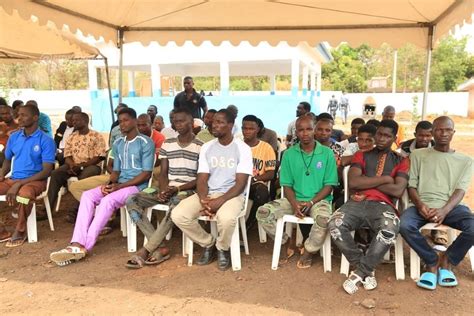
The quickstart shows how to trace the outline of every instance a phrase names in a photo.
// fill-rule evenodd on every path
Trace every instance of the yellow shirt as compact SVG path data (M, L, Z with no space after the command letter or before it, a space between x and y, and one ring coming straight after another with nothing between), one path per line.
M253 176L259 175L263 175L267 171L275 170L276 162L275 152L274 152L272 147L267 143L263 141L259 141L258 145L251 147L253 162Z

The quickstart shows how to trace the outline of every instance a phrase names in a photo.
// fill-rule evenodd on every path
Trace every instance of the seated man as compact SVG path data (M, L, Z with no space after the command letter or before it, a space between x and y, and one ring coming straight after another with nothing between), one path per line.
M205 128L201 130L197 135L196 133L196 138L200 140L204 143L205 143L214 139L215 139L214 135L212 133L212 126L213 118L215 114L217 111L213 109L209 109L205 114L204 116L204 120Z
M327 223L332 212L331 206L333 186L338 185L336 163L332 151L314 140L314 123L312 118L308 116L300 116L296 122L296 135L300 141L299 145L292 146L284 153L281 165L280 183L284 190L285 198L270 202L260 207L257 212L257 220L269 235L274 239L276 232L276 223L278 219L288 214L302 218L306 216L312 217L315 222L304 245L304 253L298 263L298 268L306 268L311 267L312 255L321 248L326 237ZM288 246L283 252L285 261L295 254L289 247L291 237L284 233L282 243Z
M354 155L349 173L349 188L355 191L350 200L334 213L329 224L330 232L333 240L336 245L355 269L343 285L344 290L350 294L354 294L358 289L359 282L361 282L366 290L376 289L377 284L374 273L375 269L391 246L395 242L399 227L399 220L396 214L394 199L399 198L403 193L406 187L408 176L409 163L408 159L402 157L390 149L396 138L398 125L394 120L383 120L377 130L375 137L376 148L365 152L359 151ZM372 240L366 253L361 250L354 241L351 232L361 228L369 228L375 236Z
M5 152L5 159L0 174L0 195L6 195L6 201L9 206L13 206L18 203L17 215L18 219L13 235L6 231L5 227L0 227L0 241L4 242L7 241L6 247L14 247L21 246L27 238L27 219L30 214L33 203L38 195L45 191L47 184L47 179L50 174L55 162L55 147L53 139L39 129L38 122L40 113L37 107L32 104L27 104L19 108L18 115L20 130L13 133L8 140ZM4 178L10 171L13 168L11 177L7 179Z
M139 134L137 128L137 118L135 110L126 107L119 112L119 120L120 128L124 136L116 140L113 146L114 165L109 184L97 187L83 193L80 204L71 244L61 251L51 253L50 259L58 265L63 266L79 260L85 257L87 253L91 251L96 242L100 232L104 227L115 210L125 205L126 200L129 196L138 192L146 187L152 172L155 153L154 144L149 137Z
M242 211L244 200L244 193L247 183L248 177L252 175L252 157L250 148L242 141L233 137L232 132L235 117L228 109L221 109L214 115L212 129L216 139L204 144L201 149L197 179L197 193L185 199L173 210L171 217L174 223L194 242L205 249L197 264L202 265L210 264L215 258L217 247L218 267L221 271L230 268L229 250L232 236L236 223L236 218ZM201 214L216 218L218 234L217 239L203 229L199 223L198 218Z
M174 114L174 125L179 134L177 138L173 138L166 140L161 149L159 155L161 170L159 177L159 190L152 188L129 197L127 201L127 210L130 216L148 240L147 244L142 248L127 262L126 267L131 268L141 268L145 264L149 265L158 264L170 258L169 250L164 244L164 238L173 226L170 215L173 209L180 201L195 193L199 154L203 143L196 138L192 131L193 118L190 112L185 108L178 108ZM146 216L146 209L157 204L167 204L171 208L156 230Z
M368 124L363 125L358 129L356 141L355 143L349 143L343 153L341 159L341 163L343 167L349 165L352 159L356 152L360 150L365 152L366 151L373 149L375 141L374 139L377 128L374 125Z
M405 139L405 131L403 125L399 124L399 128L398 130L396 139L393 145L392 144L392 149L396 150ZM394 107L390 105L389 105L384 108L384 109L382 113L382 119L385 120L395 120L396 112Z
M161 133L162 130L164 129L165 125L163 117L161 115L157 115L154 120L153 123L153 128L157 131Z
M441 116L433 121L433 131L435 143L433 148L420 149L411 153L410 158L411 163L408 192L413 205L406 210L401 217L400 231L405 240L426 264L427 272L423 273L417 285L426 289L434 290L437 284L450 287L459 284L451 268L459 264L474 244L474 216L471 211L466 205L462 204L462 200L469 187L472 175L472 158L454 151L451 147L452 138L455 132L454 123L449 117ZM418 229L430 222L439 225L444 224L462 232L445 252L438 254L427 242Z
M63 165L65 161L64 158L64 150L66 142L69 136L73 133L74 129L73 114L76 113L73 109L69 109L65 114L65 121L61 122L54 136L54 140L56 145L57 151L56 159L58 160L59 165Z
M4 157L4 153L5 147L10 136L13 132L19 130L19 125L15 121L13 117L13 111L11 107L7 105L0 105L0 121L1 119L0 126L0 166L3 165Z
M315 126L314 132L314 136L317 141L323 145L328 147L332 150L335 157L338 168L341 164L341 158L344 151L344 147L343 147L333 139L331 137L333 130L333 121L325 118L319 118Z
M89 116L82 112L73 114L73 122L75 130L67 139L64 151L65 164L58 168L52 171L48 193L48 197L51 207L55 207L59 191L62 187L67 185L67 180L72 177L76 177L82 179L101 174L101 169L99 165L101 160L105 158L105 141L101 134L95 131L89 129Z
M50 117L46 114L42 112L40 112L38 123L39 128L49 136L53 139L53 136ZM30 104L35 106L39 109L38 103L34 100L30 100L25 104Z
M340 142L340 145L344 147L345 148L347 148L350 143L356 143L357 140L358 130L361 126L365 124L365 123L364 119L360 118L356 118L351 121L351 135L346 139Z
M253 115L248 115L243 118L242 126L242 130L244 138L244 142L251 147L253 162L253 176L252 178L249 197L253 202L251 210L248 214L247 223L247 227L249 230L255 222L257 209L261 206L269 201L269 190L268 183L274 178L276 162L276 157L272 147L267 143L258 139L257 136L260 132L259 123L259 119Z
M414 150L422 148L428 148L433 147L435 143L433 140L433 136L432 132L433 126L431 122L427 121L420 121L416 126L414 134L415 138L406 141L400 144L401 153L404 155L409 156Z

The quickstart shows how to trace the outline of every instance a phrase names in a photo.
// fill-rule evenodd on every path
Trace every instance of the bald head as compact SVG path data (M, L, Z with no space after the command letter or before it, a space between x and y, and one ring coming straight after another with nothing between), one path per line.
M385 107L382 113L382 119L385 120L394 120L396 112L394 107L390 105L389 105Z
M151 134L151 120L149 115L147 114L140 114L137 118L137 127L140 133L146 135L146 136L150 136Z
M433 121L433 136L435 143L435 149L442 151L449 151L450 144L455 133L454 126L454 121L447 116L440 116Z
M441 116L437 118L433 121L433 127L438 126L442 124L445 125L445 124L450 126L450 127L454 129L454 122L450 117L446 116Z

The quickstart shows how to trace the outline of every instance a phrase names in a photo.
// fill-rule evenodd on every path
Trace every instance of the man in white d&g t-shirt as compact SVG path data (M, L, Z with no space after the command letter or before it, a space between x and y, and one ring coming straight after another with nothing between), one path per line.
M244 192L248 179L253 170L251 148L242 141L231 136L235 117L228 109L222 109L214 115L212 126L212 133L216 138L202 146L199 159L196 193L182 201L173 211L171 217L174 223L194 242L200 245L204 250L197 264L202 265L210 264L217 257L219 270L226 270L231 266L229 251L232 236L236 223L236 217L242 211L244 200ZM198 222L199 215L206 215L216 218L218 234L217 238L206 232Z

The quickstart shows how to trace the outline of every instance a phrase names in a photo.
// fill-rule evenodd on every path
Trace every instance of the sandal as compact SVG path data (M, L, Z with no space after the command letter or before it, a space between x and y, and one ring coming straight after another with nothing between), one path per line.
M280 254L280 257L279 264L285 264L289 262L289 258L290 259L296 254L295 249L291 248L285 248L287 247L283 248Z
M20 237L13 237L13 236L9 239L5 245L5 247L9 248L13 248L18 247L23 245L27 239L27 235Z
M67 246L67 247L59 251L51 253L50 256L50 260L57 264L58 266L62 266L67 265L73 262L74 261L78 261L82 259L86 256L86 252L84 251L80 248L76 246Z
M157 265L171 258L169 254L165 255L162 255L161 253L157 256L154 254L148 257L146 261L145 260L145 265Z
M446 269L440 268L438 272L438 283L440 286L447 287L453 287L458 285L458 282L456 277L452 271Z
M343 287L346 292L351 295L357 292L359 288L357 284L360 282L362 283L362 278L358 275L353 272L352 271L348 279L345 280L343 284Z
M127 262L125 266L130 269L139 269L144 267L145 261L143 258L137 255L133 255Z
M421 276L418 282L417 281L417 286L418 286L425 289L431 290L435 290L436 289L437 281L437 275L431 272L424 272Z
M0 237L0 243L6 242L10 240L12 236L12 234L7 235L9 236L4 235L7 237Z
M372 290L376 288L378 284L374 274L371 275L366 277L362 282L363 285L365 290Z
M306 251L305 250L297 263L297 268L302 269L306 269L311 267L312 265L313 254L310 253Z

